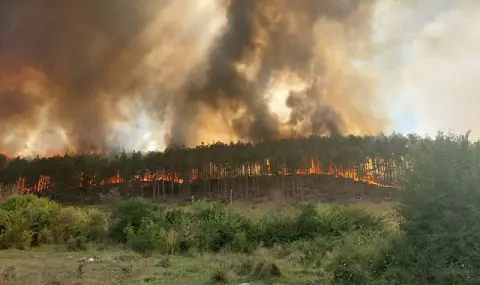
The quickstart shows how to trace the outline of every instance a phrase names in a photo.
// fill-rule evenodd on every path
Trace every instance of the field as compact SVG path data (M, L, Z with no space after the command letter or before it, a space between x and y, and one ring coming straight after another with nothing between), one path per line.
M321 269L312 263L319 263L316 257L308 256L308 252L316 248L315 242L302 242L285 247L275 246L271 248L260 247L249 253L235 253L229 250L223 250L217 253L199 252L195 251L177 255L153 253L149 257L120 246L110 246L90 243L84 251L68 251L64 245L50 245L28 250L9 249L1 252L1 261L2 277L6 284L170 284L216 284L215 278L225 278L229 284L240 284L246 282L253 284L329 284L329 278L326 267ZM270 211L285 212L289 215L295 211L294 207L283 207L279 209L270 203L252 205L245 203L236 203L230 206L232 210L243 213L251 219L257 219ZM357 209L364 209L374 215L381 215L387 218L391 217L391 208L389 203L362 203L349 205ZM269 271L273 269L264 269L267 273L255 272L255 266L259 266L264 262L278 266L279 274ZM335 238L335 242L341 243L349 237ZM326 260L322 266L327 266ZM332 253L337 249L332 249Z
M218 202L202 200L191 201L179 200L174 203L159 203L143 197L125 198L100 205L85 205L69 206L47 198L31 194L7 196L0 205L0 284L274 284L374 284L423 284L427 285L468 284L480 284L480 224L480 191L480 143L470 143L465 137L439 135L435 140L425 140L409 148L412 154L408 169L401 175L401 188L365 188L361 196L350 196L353 187L336 189L328 200L305 199L301 202L285 199L272 199Z

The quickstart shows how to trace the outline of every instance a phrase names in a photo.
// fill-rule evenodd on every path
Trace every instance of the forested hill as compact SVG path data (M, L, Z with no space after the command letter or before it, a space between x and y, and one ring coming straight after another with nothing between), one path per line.
M107 155L95 154L69 155L59 155L51 157L28 159L19 157L11 158L4 155L0 157L0 184L14 186L20 192L39 192L52 189L65 190L80 188L93 188L110 189L109 185L119 185L131 189L133 195L137 190L143 194L147 191L155 197L165 196L165 192L171 191L184 192L188 195L194 191L227 196L233 192L237 195L254 195L264 188L289 189L298 194L302 187L315 186L320 177L344 178L349 181L359 182L386 187L395 187L397 178L407 165L410 145L430 139L412 135L395 134L390 135L366 136L311 136L307 138L266 141L256 144L241 142L227 144L221 143L202 145L192 148L183 147L167 149L163 152L118 152Z

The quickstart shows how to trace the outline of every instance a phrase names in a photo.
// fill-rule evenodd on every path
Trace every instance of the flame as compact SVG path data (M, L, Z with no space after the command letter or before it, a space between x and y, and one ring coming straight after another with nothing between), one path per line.
M126 181L121 175L119 171L114 175L95 184L95 177L90 177L81 171L79 174L79 184L68 188L72 189L79 187L92 187L108 185L115 185L127 182L137 181L141 183L151 183L155 181L161 181L178 184L183 184L187 181L192 183L198 180L213 179L220 179L228 177L246 177L270 175L275 175L271 169L271 163L268 158L262 163L244 164L239 168L229 172L221 165L217 165L210 163L204 167L209 169L204 173L203 177L200 176L199 169L193 169L185 174L164 170L151 172L141 175L136 175L132 181ZM328 170L324 170L316 158L310 158L309 167L295 170L295 175L325 175L337 178L342 178L380 187L391 188L398 188L397 185L383 183L378 179L382 177L381 173L375 173L372 166L373 162L369 161L364 165L358 166L363 168L365 173L362 177L354 168L346 169L333 164L328 167ZM55 187L55 183L51 177L44 175L40 175L35 184L30 186L26 185L25 177L19 178L15 186L23 193L37 192L41 192ZM276 174L290 176L291 170L282 165Z

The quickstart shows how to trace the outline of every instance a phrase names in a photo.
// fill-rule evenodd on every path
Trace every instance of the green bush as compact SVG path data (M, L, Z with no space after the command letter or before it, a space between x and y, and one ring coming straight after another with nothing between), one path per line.
M284 214L267 214L262 217L256 226L254 235L258 242L270 247L276 244L288 244L300 240L313 240L320 236L339 236L347 234L354 231L359 231L382 230L386 228L386 223L380 218L374 217L361 209L344 206L332 206L319 208L313 203L300 205L295 216Z
M38 245L46 245L53 244L55 240L55 237L52 230L48 228L42 228L38 234Z
M374 216L359 208L348 206L328 206L320 209L318 215L318 222L316 230L316 234L339 236L356 231L382 231L386 228L386 224L383 218ZM315 230L313 227L304 229L308 231ZM306 219L312 219L312 217L307 214ZM309 235L306 232L304 236ZM315 225L313 222L311 224ZM302 217L301 213L300 217Z
M295 218L289 215L281 213L276 214L268 213L263 215L259 221L255 226L254 234L254 238L260 245L260 243L267 247L271 247L275 244L285 244L290 243L298 239L299 236Z
M79 236L83 233L83 226L86 222L87 217L82 209L73 207L66 207L61 209L59 213L55 219L55 224L53 227L53 231L55 238L55 243L65 243L71 238Z
M24 218L29 225L29 229L32 235L32 244L34 245L38 244L38 235L42 229L50 227L54 224L54 219L60 210L60 205L45 198L40 198L31 194L26 195L16 195L10 196L2 207L5 210L11 212L16 212Z
M405 246L399 251L397 259L397 271L407 271L410 276L415 276L417 283L432 284L480 284L480 278L480 213L480 148L480 143L473 143L469 141L468 136L456 136L439 133L435 140L426 140L418 143L412 147L411 167L407 170L403 184L404 188L403 196L398 211L402 218L400 228L405 234Z
M165 208L141 198L134 198L129 200L120 202L112 214L113 223L111 224L110 231L111 236L116 240L122 242L126 242L127 238L125 234L125 230L127 226L133 228L134 232L138 231L140 228L144 219L148 219L154 222L156 222L164 217Z
M24 216L22 212L18 211L9 212L5 211L1 214L3 215L2 222L4 223L0 232L0 249L14 248L23 250L30 247L32 243L33 233L31 229L31 221Z
M88 249L87 242L85 236L80 235L75 237L73 236L71 236L66 242L66 247L68 251L85 251Z
M243 233L248 234L252 229L252 224L247 218L219 204L209 203L203 203L203 202L196 205L194 213L199 225L200 245L202 249L213 251L215 252L227 247L231 248L236 238L240 238L236 234Z
M61 209L55 219L55 223L52 227L52 231L55 237L55 243L64 243L72 237L75 238L81 236L89 242L99 242L104 241L108 233L107 232L108 225L106 215L105 213L97 209L80 208L72 207L66 207Z
M83 226L83 233L86 237L88 241L99 242L105 241L108 235L108 225L107 214L99 209L92 208L86 210L86 222Z
M383 232L377 231L357 231L343 237L340 244L333 249L328 256L326 265L327 271L332 272L332 280L334 284L396 284L392 278L385 279L386 274L391 268L392 264L391 253L395 244L396 233Z
M146 255L148 255L155 251L166 253L168 249L167 244L167 232L162 228L158 226L155 222L148 218L144 218L140 223L140 225L137 230L131 226L127 226L125 229L125 233L127 240L127 245L136 252Z

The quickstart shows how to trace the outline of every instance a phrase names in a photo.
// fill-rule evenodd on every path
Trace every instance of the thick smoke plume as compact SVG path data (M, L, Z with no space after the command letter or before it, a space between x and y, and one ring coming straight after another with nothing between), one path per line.
M15 154L43 154L62 151L106 151L123 147L141 148L158 147L165 141L167 145L192 144L219 139L249 139L253 141L294 135L344 133L375 133L385 126L385 120L375 112L375 79L363 70L361 64L370 54L372 12L375 5L375 0L207 0L104 0L65 1L55 0L2 0L0 4L0 151Z

